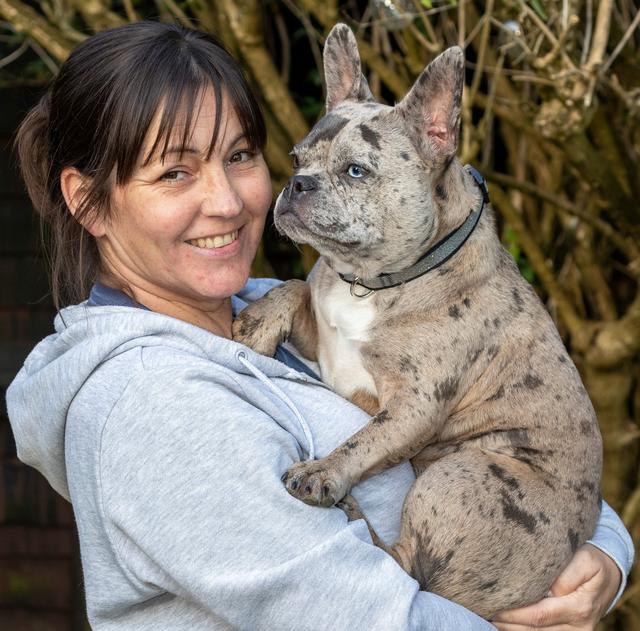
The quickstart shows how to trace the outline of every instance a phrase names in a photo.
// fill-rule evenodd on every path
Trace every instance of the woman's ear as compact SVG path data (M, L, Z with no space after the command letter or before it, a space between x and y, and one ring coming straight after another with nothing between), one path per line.
M80 173L76 168L71 167L67 167L62 170L60 178L60 185L65 201L70 212L75 217L88 188L89 184L89 178ZM101 218L90 212L81 219L78 220L86 230L94 237L102 237L105 233L104 222Z

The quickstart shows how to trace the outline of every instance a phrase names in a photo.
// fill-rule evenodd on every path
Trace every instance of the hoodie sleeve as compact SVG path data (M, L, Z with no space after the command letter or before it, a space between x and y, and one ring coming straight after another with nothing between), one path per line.
M341 510L310 507L288 495L280 480L282 473L299 458L299 446L290 434L246 400L239 385L206 377L197 369L175 367L147 371L133 379L113 409L102 436L100 468L103 516L116 553L131 582L150 585L197 603L242 630L365 629L481 630L495 628L473 613L436 595L419 591L419 585L385 553L372 544L364 521L348 522Z
M621 582L617 593L606 613L610 612L616 605L626 586L627 578L634 560L634 550L633 541L619 517L607 503L603 501L600 517L593 537L587 542L607 554L617 565L621 573Z

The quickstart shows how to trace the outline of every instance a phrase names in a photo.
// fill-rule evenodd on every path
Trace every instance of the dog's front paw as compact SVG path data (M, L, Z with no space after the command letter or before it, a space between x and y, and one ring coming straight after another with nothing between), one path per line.
M271 321L258 309L248 307L241 312L235 319L232 325L232 332L233 340L247 346L256 352L271 357L275 354L277 345L282 341L282 329Z
M295 497L310 505L328 507L332 506L346 495L350 489L350 484L324 459L314 461L309 461L293 464L281 478L288 492Z

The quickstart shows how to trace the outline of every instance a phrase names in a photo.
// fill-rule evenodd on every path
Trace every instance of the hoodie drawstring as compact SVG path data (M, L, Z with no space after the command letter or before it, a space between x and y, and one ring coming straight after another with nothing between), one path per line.
M243 350L236 353L237 360L258 379L280 398L289 408L293 412L301 427L308 444L308 448L309 460L315 460L315 449L312 435L308 425L304 418L293 402L284 391L248 360L247 355Z

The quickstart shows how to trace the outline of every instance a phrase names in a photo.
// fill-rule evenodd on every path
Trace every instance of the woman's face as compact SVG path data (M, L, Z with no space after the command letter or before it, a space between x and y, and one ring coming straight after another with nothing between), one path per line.
M104 233L97 241L105 270L130 286L166 300L181 302L204 308L234 294L244 286L263 231L265 219L271 199L271 185L267 167L261 153L252 153L234 109L224 105L217 142L211 156L207 156L215 122L215 98L210 89L205 95L190 139L181 157L178 149L183 129L178 127L173 130L176 148L173 152L171 139L163 162L159 155L142 167L156 136L158 117L149 132L139 165L129 181L113 191L111 218L104 223Z

